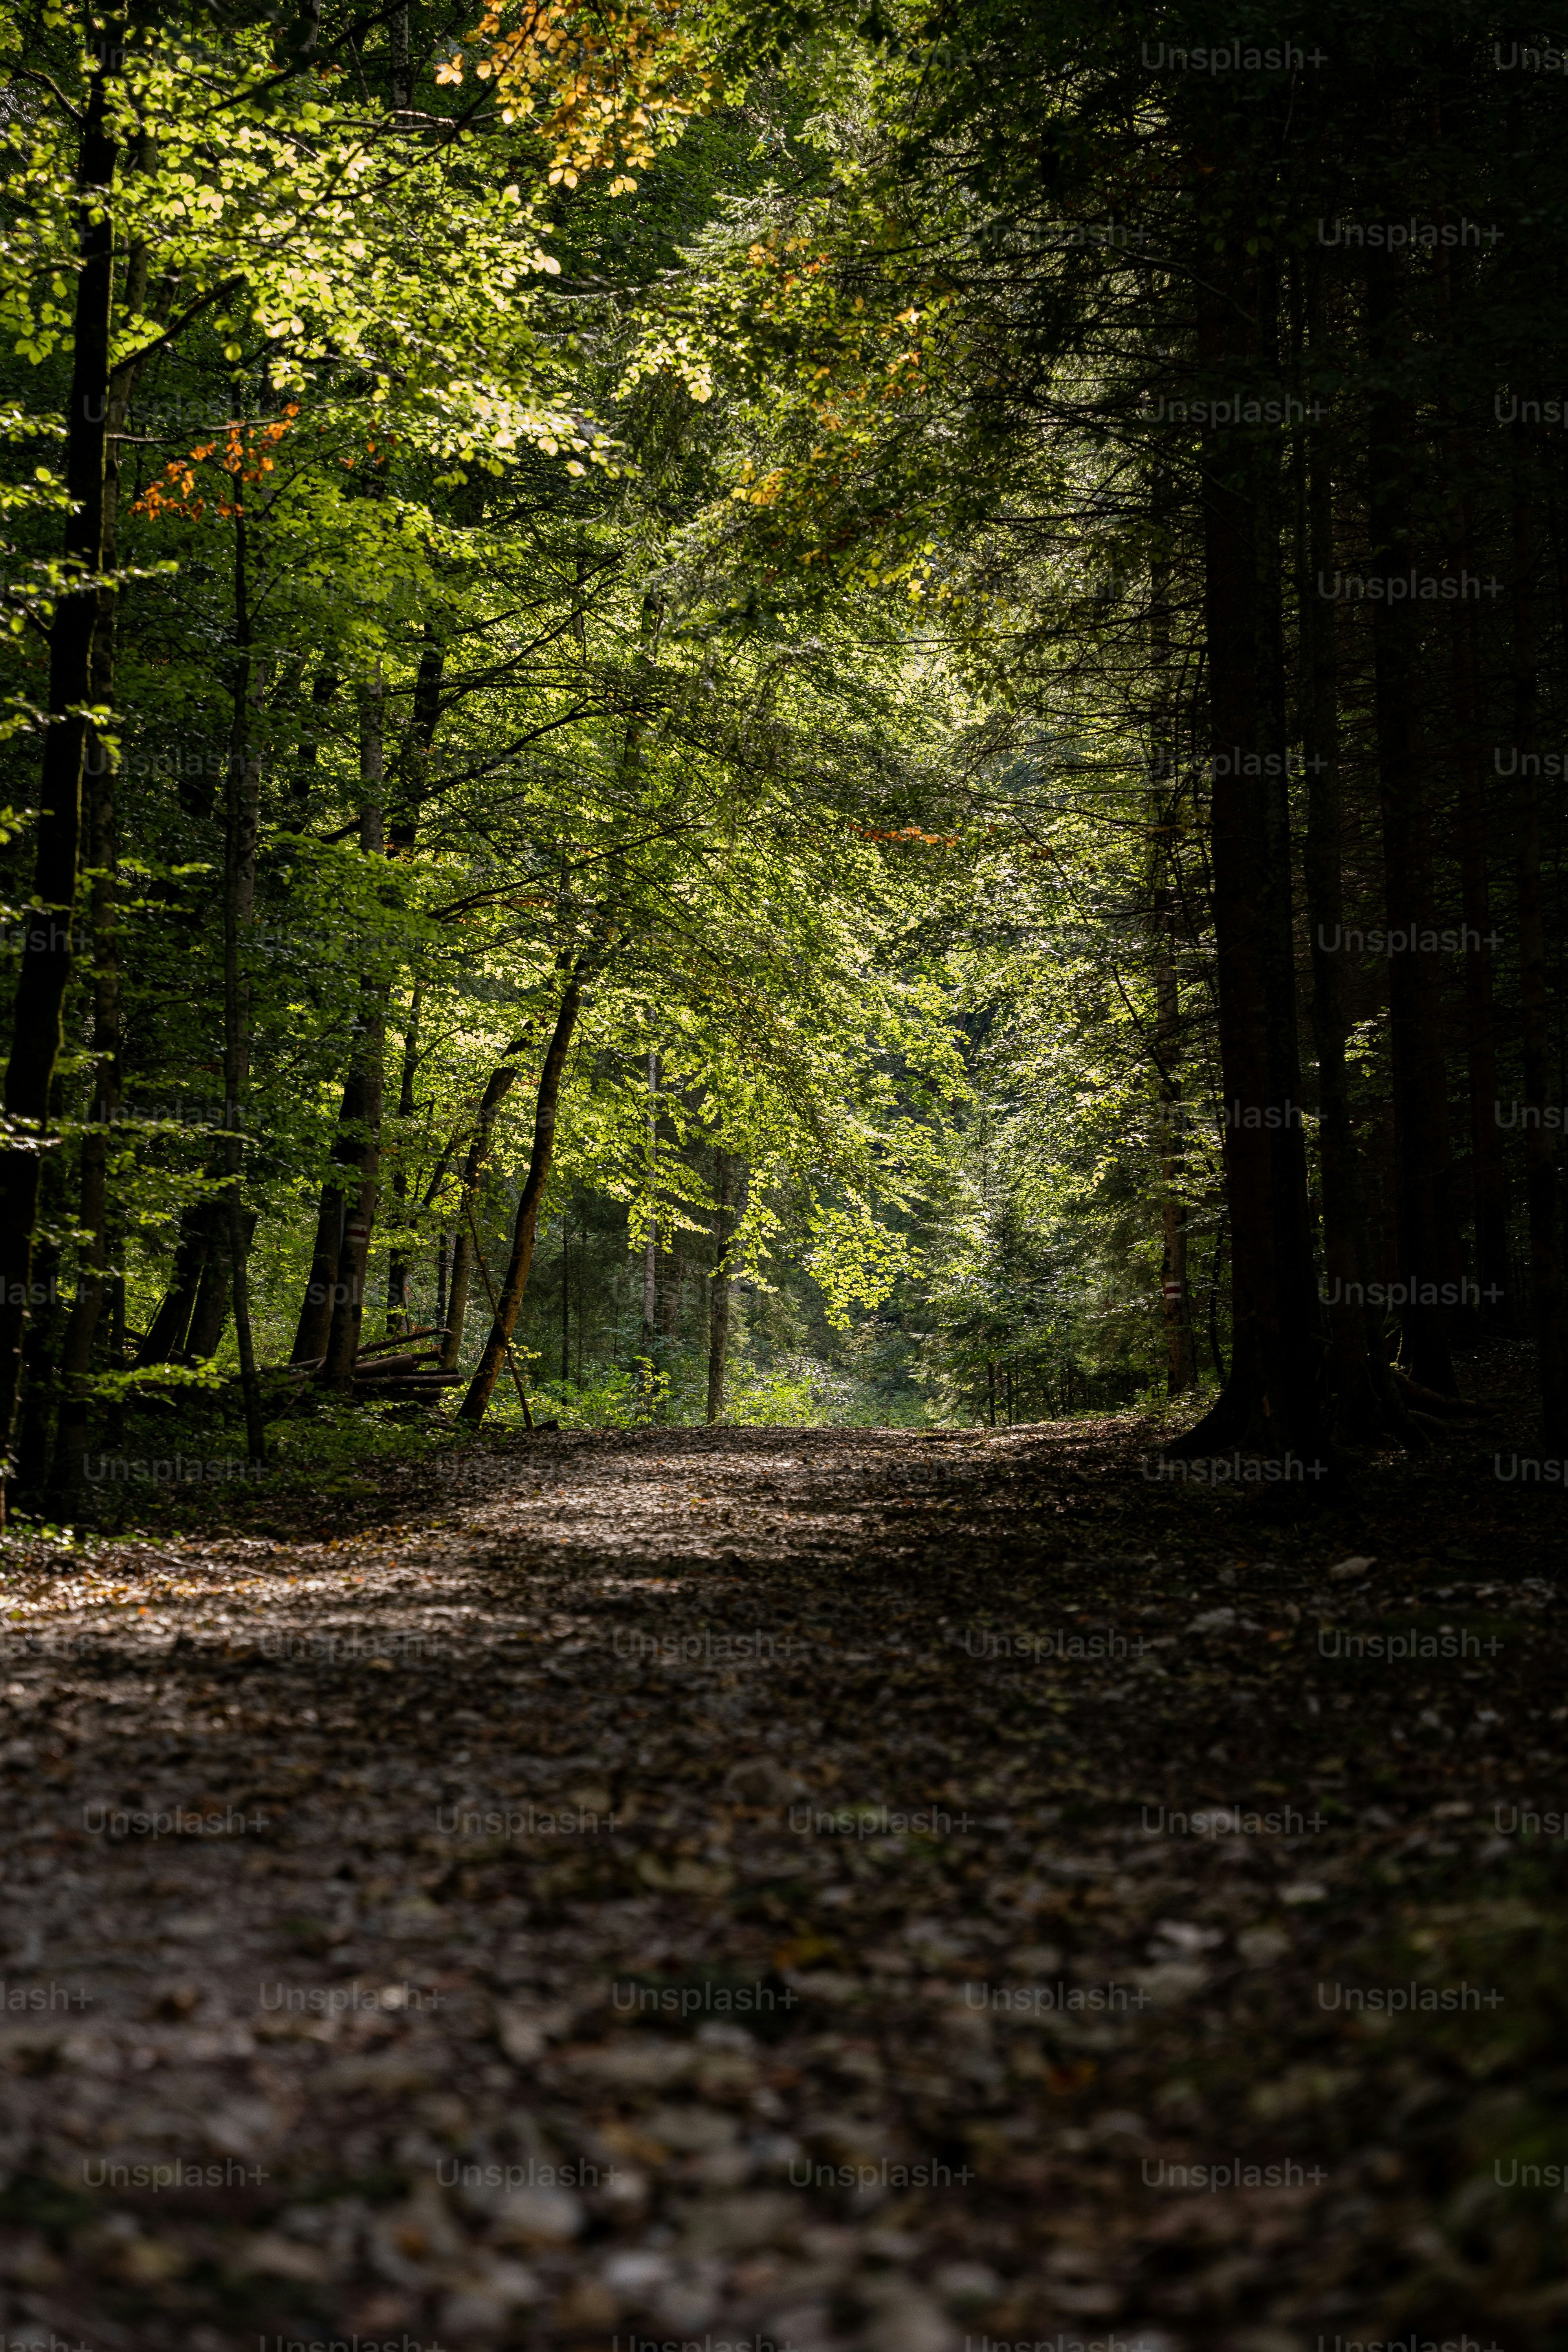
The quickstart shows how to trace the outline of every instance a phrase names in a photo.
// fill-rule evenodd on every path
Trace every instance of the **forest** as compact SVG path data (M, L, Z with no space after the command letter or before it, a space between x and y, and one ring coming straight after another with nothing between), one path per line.
M1563 1448L1562 845L1555 698L1564 615L1555 58L1471 10L1318 9L1305 30L1237 16L1216 47L1194 17L1068 6L853 15L498 8L458 32L433 9L91 17L47 4L6 22L5 1072L0 1385L14 1508L59 1524L93 1513L94 1453L236 1440L253 1470L331 1425L361 1444L401 1422L1006 1423L1172 1401L1186 1444L1340 1465L1373 1446L1439 1444L1476 1345L1506 1335L1534 1347L1542 1452Z
M1478 0L0 0L0 2352L1568 2352L1568 1874L1562 1511L1568 1462L1563 1144L1568 1122L1568 44Z

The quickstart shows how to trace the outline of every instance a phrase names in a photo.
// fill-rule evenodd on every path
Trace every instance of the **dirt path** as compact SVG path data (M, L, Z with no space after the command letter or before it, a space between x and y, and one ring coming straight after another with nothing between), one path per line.
M381 1498L374 1527L304 1534L106 1548L90 1574L12 1564L0 1757L5 1770L3 2340L226 2352L314 2339L602 2352L653 2343L921 2352L1034 2344L1306 2352L1372 2338L1550 2347L1564 2338L1563 1824L1527 1818L1568 1810L1553 1507L1493 1477L1489 1453L1382 1472L1362 1517L1271 1526L1251 1500L1154 1484L1123 1422L981 1436L784 1430L536 1438Z

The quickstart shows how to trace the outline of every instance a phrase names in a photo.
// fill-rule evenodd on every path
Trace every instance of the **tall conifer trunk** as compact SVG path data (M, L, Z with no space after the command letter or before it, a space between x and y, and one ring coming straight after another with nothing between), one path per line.
M1527 1209L1541 1412L1540 1444L1543 1453L1560 1455L1568 1451L1568 1338L1553 1139L1547 1123L1551 1091L1551 1034L1542 866L1542 820L1538 748L1533 539L1531 522L1528 453L1521 429L1516 428L1513 467L1512 591L1514 733L1518 769L1514 818L1517 906L1518 909Z
M363 1328L367 1264L378 1196L387 989L384 982L369 974L363 980L355 1050L359 1114L346 1166L352 1171L333 1293L331 1317L321 1377L323 1384L345 1391L351 1391ZM384 691L379 661L374 677L360 692L361 849L365 856L382 856L384 845Z
M743 1163L717 1145L714 1155L714 1195L713 1262L710 1282L708 1370L706 1419L709 1424L718 1423L723 1416L730 1343L734 1276L734 1241L740 1216Z
M106 1294L109 1251L108 1161L121 1096L120 960L116 883L118 754L91 725L84 747L84 781L90 890L94 1071L90 1125L81 1146L79 1222L84 1236L78 1265L77 1289L61 1349L59 1408L51 1486L54 1513L62 1519L73 1517L81 1480L88 1427L88 1380ZM116 558L122 441L142 363L134 360L112 372L104 457L102 564L111 570ZM91 654L91 699L96 706L113 706L116 598L107 586L100 591ZM146 247L138 240L127 262L124 311L138 314L145 302L148 270Z
M418 1040L422 997L421 984L416 980L405 1031L397 1117L400 1124L399 1150L391 1184L400 1220L405 1213L408 1192L407 1171L405 1163L407 1127L416 1113L415 1082L418 1063ZM400 1236L389 1253L386 1307L386 1333L392 1337L407 1319L410 1260L406 1243Z
M1403 1369L1420 1385L1439 1394L1457 1394L1449 1342L1451 1314L1419 1294L1452 1282L1458 1272L1458 1255L1448 1196L1449 1153L1437 956L1418 945L1419 934L1436 932L1429 803L1418 729L1419 612L1409 584L1416 568L1411 518L1411 473L1417 440L1416 403L1400 383L1405 327L1397 266L1392 257L1373 253L1367 272L1371 357L1379 375L1370 415L1372 572L1386 592L1373 601L1375 721L1388 929L1403 944L1388 956L1389 1026L1394 1121L1397 1281L1415 1293L1401 1310Z
M247 955L254 911L259 821L260 757L252 734L258 673L254 646L246 483L238 473L234 479L235 514L236 642L232 687L232 720L225 803L226 879L224 901L226 1191L219 1212L224 1221L249 1459L258 1467L265 1461L263 1411L250 1315L247 1256L255 1221L247 1216L243 1199L243 1109L250 1067L250 992Z
M1296 1045L1288 809L1279 646L1261 579L1279 562L1278 514L1257 441L1239 426L1209 424L1203 434L1205 604L1212 758L1211 835L1227 1199L1232 1258L1233 1346L1228 1379L1215 1405L1173 1450L1187 1455L1239 1444L1276 1457L1291 1454L1320 1480L1330 1465L1319 1385L1322 1352L1314 1298ZM1226 397L1247 380L1255 356L1248 322L1268 310L1255 276L1231 251L1217 260L1199 298L1199 356L1205 387Z
M1365 1204L1350 1098L1343 923L1342 831L1337 606L1318 593L1318 583L1335 570L1332 445L1316 429L1298 441L1298 603L1301 666L1300 698L1308 808L1303 866L1311 978L1310 1013L1318 1074L1325 1316L1331 1360L1334 1428L1351 1443L1372 1444L1389 1422L1409 1438L1407 1417L1393 1393L1381 1345L1381 1318L1368 1322ZM1304 305L1314 360L1326 338L1323 289L1320 279ZM1303 372L1297 385L1306 410L1309 386Z
M1494 926L1489 873L1485 760L1478 710L1478 648L1474 607L1459 604L1453 616L1451 647L1458 763L1467 1066L1476 1265L1481 1328L1509 1331L1516 1325L1509 1256L1506 1169L1496 1108L1498 1094L1498 1038L1493 972L1498 933ZM1467 519L1461 529L1458 564L1461 574L1475 571L1473 542Z
M23 914L24 937L4 1093L5 1112L19 1139L0 1153L0 1479L7 1474L30 1287L42 1152L47 1147L50 1091L62 1043L62 1010L71 971L71 929L78 879L83 769L93 683L93 650L104 603L97 577L103 570L106 447L114 266L111 194L120 150L107 124L106 99L125 33L122 19L107 19L86 110L76 174L79 257L75 293L72 370L66 445L66 483L72 504L63 543L68 568L85 583L58 595L50 626L48 721L45 735L32 899Z

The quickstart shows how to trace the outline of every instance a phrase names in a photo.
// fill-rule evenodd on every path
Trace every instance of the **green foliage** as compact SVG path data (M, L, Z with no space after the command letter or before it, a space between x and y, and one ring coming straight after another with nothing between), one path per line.
M1134 752L1090 665L1069 692L1082 723L1063 751L1059 656L1037 636L1001 651L1010 615L1082 595L1110 540L1008 557L961 536L1012 457L969 435L962 482L940 437L980 343L957 286L909 261L889 168L911 68L830 30L721 103L694 55L646 67L662 94L629 205L622 160L563 162L572 124L531 101L459 135L471 89L431 36L412 117L378 110L390 53L297 71L264 26L138 29L105 90L121 152L111 188L120 380L116 669L101 738L114 772L113 925L90 938L68 1003L55 1217L61 1291L76 1281L75 1165L110 1070L92 994L100 958L119 987L105 1237L116 1302L97 1334L94 1412L121 1412L182 1244L224 1188L225 877L234 844L230 769L247 762L259 806L254 905L237 948L247 1044L238 1107L257 1355L277 1366L293 1346L323 1185L346 1139L344 1077L366 1037L385 1041L367 1338L381 1336L389 1259L404 1267L408 1318L435 1324L452 1238L471 1221L479 1245L460 1361L473 1361L533 1147L535 1087L568 971L584 982L517 1346L542 1409L574 1427L703 1417L720 1150L742 1192L726 1260L736 1298L724 1412L744 1421L971 1419L1011 1367L1038 1405L1148 1381L1157 1350L1159 1143L1150 1118L1151 966L1113 914L1148 809L1135 782L1064 795L1064 768ZM0 42L37 82L8 133L18 187L0 256L0 418L16 455L15 604L0 796L28 808L57 547L74 277L76 117L97 68L68 28L5 19ZM293 1411L273 1434L296 1468L380 1423ZM1088 448L1036 452L1029 490L1090 496L1108 476ZM1210 1140L1194 1140L1176 1178L1198 1231L1213 1229L1218 1170ZM499 1066L516 1067L470 1192L462 1181L479 1100ZM237 1340L227 1320L163 1385L233 1378ZM673 1304L645 1326L640 1266L650 1234ZM23 903L26 832L0 844L8 899ZM1186 1059L1195 1102L1212 1080L1201 1034ZM521 1422L506 1378L489 1414Z

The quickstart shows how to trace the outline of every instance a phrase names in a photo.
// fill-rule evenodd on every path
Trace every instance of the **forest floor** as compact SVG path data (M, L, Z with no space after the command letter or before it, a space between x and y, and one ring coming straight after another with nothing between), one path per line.
M1514 1360L1500 1350L1480 1370L1490 1416L1429 1457L1369 1465L1353 1502L1284 1512L1278 1492L1179 1486L1150 1475L1157 1430L1131 1417L963 1433L770 1429L541 1434L394 1474L359 1503L279 1502L180 1538L5 1545L0 2340L226 2352L289 2342L608 2352L643 2346L918 2352L1031 2346L1297 2352L1372 2342L1531 2348L1565 2342L1567 1758L1562 1496L1503 1477L1529 1421Z

